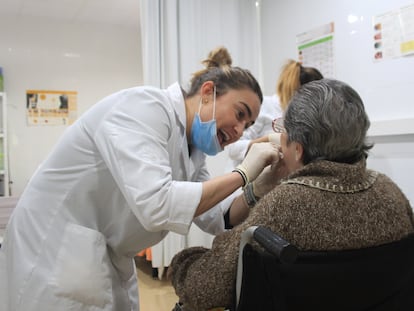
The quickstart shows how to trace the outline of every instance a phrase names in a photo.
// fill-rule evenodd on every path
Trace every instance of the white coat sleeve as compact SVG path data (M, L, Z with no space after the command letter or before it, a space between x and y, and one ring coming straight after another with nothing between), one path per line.
M114 103L112 108L104 117L94 136L97 147L123 195L139 221L147 231L171 231L182 234L187 234L200 199L202 191L202 184L197 182L173 181L171 165L169 160L168 143L178 126L176 120L173 109L168 102L168 97L159 92L150 93L130 91L122 94L119 98L113 99ZM181 141L177 141L178 146Z
M242 191L239 192L237 191L229 196L225 199L209 210L194 219L194 223L202 230L213 235L216 235L225 231L225 225L224 216L227 212L236 196ZM205 161L203 159L203 163L198 165L199 168L196 175L194 179L198 181L205 181L211 178L207 168ZM202 158L205 159L205 157Z
M225 231L226 231L225 226L224 216L228 210L233 201L241 192L241 190L238 190L232 194L208 211L199 216L194 219L194 223L202 230L213 235L216 235Z

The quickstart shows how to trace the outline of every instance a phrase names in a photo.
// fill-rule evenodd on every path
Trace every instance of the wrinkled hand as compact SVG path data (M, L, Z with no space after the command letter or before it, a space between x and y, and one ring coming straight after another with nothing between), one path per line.
M287 177L289 173L285 164L286 163L282 160L276 164L267 166L257 178L253 182L253 191L255 196L259 198L263 197L263 196L269 192L278 185L280 184L281 180Z
M243 170L247 177L248 181L252 181L256 179L258 175L262 172L263 168L271 164L276 164L279 160L279 150L278 146L272 143L256 143L251 146L248 153L243 161L238 167L239 169Z

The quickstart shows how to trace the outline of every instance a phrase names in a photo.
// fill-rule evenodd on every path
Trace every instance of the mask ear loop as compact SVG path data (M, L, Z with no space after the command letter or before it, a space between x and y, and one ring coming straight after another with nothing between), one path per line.
M213 120L215 120L215 116L216 102L216 86L214 86L213 103ZM200 98L198 114L200 115L202 103L202 98Z
M201 96L199 103L199 106L198 115L200 115L202 103L202 99L203 100Z
M216 102L216 87L214 84L214 88L213 101L213 120L215 120L215 116Z

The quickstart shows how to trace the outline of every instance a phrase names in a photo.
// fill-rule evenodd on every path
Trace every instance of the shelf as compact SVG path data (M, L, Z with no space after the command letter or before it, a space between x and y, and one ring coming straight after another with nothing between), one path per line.
M372 121L370 128L368 131L368 137L386 136L405 135L414 135L414 119L397 119L393 120Z

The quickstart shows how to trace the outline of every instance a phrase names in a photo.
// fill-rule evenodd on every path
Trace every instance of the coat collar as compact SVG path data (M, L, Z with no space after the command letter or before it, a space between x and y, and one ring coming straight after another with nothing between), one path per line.
M168 95L172 102L178 118L180 122L184 129L186 128L186 118L185 101L181 87L178 82L176 82L168 87L167 90Z
M306 165L301 169L289 176L287 180L283 181L282 184L298 184L313 188L316 188L325 191L340 193L352 193L365 190L371 187L375 181L379 173L368 169L367 171L365 160L352 164L340 163L323 160L320 160Z

